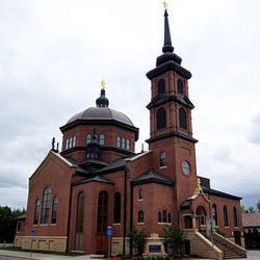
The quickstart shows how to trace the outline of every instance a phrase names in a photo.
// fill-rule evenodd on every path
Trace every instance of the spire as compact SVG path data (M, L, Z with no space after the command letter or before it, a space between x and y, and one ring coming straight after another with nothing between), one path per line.
M106 98L105 93L105 85L106 85L104 80L102 80L101 83L101 87L102 87L100 95L100 97L96 99L96 103L97 107L108 107L109 103L109 100Z
M168 52L172 53L174 49L172 45L171 39L170 30L168 19L168 16L167 7L165 3L164 21L164 45L162 49L163 53L167 53Z

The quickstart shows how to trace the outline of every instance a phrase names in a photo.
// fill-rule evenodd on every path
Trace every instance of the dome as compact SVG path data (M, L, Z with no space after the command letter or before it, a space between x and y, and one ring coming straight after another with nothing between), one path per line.
M70 118L66 124L70 124L78 120L82 121L82 120L86 121L93 120L101 120L99 121L107 120L116 121L124 124L130 126L134 126L132 122L129 118L129 117L122 113L114 110L107 107L91 107L77 114Z

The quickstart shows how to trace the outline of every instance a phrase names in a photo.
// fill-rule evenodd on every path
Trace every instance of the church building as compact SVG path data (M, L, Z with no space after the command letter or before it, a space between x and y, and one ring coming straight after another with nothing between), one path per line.
M146 106L150 113L150 135L146 141L150 148L140 153L135 153L135 143L138 139L139 131L127 115L111 108L104 87L96 101L96 106L90 107L72 116L60 129L63 135L61 153L54 146L29 179L28 204L25 218L18 220L15 242L15 246L29 249L65 252L77 251L92 254L108 252L108 241L107 226L113 229L110 237L112 255L128 255L131 251L128 235L134 228L145 232L147 239L145 250L146 255L165 254L166 249L162 236L164 228L171 225L182 228L187 238L185 245L186 254L222 259L228 257L246 257L240 208L241 198L212 188L209 179L198 175L196 165L195 139L192 133L192 118L191 113L194 107L189 95L189 81L192 76L191 72L182 66L182 58L175 53L171 40L167 9L164 11L164 37L161 55L157 57L155 66L146 75L151 85L151 100ZM209 238L214 233L214 246Z

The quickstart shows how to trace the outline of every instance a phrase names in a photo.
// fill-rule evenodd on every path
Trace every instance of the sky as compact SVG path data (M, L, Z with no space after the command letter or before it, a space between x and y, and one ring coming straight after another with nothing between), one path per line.
M163 3L158 0L94 0L0 0L0 134L1 155L0 160L0 205L6 205L14 209L26 208L28 187L28 179L50 151L52 136L61 144L62 137L59 127L63 126L73 115L91 106L95 106L95 100L99 96L102 78L106 81L106 95L109 99L111 108L125 113L139 129L139 140L136 146L136 152L140 152L142 145L149 136L149 112L145 107L150 101L150 83L145 74L155 67L156 57L160 55L163 42ZM196 144L197 166L197 174L211 179L212 188L243 197L241 204L255 207L260 197L260 29L260 0L175 0L168 2L168 9L171 35L175 53L182 57L182 66L192 72L193 76L189 81L189 96L196 108L192 111L193 136L200 141Z

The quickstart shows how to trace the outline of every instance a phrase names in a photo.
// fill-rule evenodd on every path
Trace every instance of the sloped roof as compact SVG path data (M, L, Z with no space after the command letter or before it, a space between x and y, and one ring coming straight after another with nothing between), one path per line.
M227 193L217 190L209 188L203 187L202 186L203 192L208 193L215 196L223 197L231 199L240 200L243 198Z
M260 227L260 213L243 213L242 215L242 219L243 227Z
M147 183L151 183L153 182L168 185L172 186L174 184L173 181L172 181L164 176L162 174L151 169L143 173L139 176L133 180L131 182L132 185L135 185Z
M77 182L73 183L73 185L77 185L85 183L93 182L97 182L101 183L112 184L113 186L114 182L112 181L111 181L104 177L99 175L98 175L88 178L85 179Z

